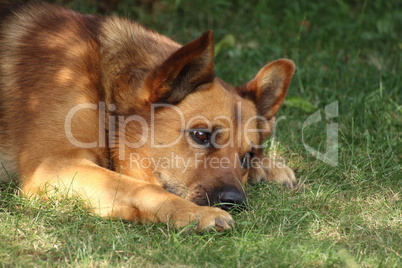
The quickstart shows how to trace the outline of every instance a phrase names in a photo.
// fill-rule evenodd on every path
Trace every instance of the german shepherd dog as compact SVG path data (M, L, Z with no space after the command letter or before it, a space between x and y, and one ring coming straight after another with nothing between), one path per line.
M46 198L62 193L81 197L89 209L99 216L120 218L137 222L159 222L172 224L176 228L182 228L192 223L196 230L214 229L221 232L233 228L233 219L227 210L235 204L243 204L246 199L244 188L247 182L254 183L270 179L292 187L297 185L293 170L263 156L262 144L272 131L276 114L284 99L295 69L294 63L287 59L276 60L263 67L251 81L234 88L213 75L214 47L212 31L208 31L197 39L183 46L160 34L122 18L85 15L64 8L43 3L18 5L0 2L0 142L1 180L10 180L12 174L17 174L23 195L27 197L39 196Z

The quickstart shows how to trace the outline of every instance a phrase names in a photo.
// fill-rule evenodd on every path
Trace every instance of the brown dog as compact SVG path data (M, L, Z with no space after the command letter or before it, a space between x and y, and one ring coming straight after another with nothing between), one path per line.
M198 230L212 228L220 231L232 228L233 220L227 212L217 207L208 207L216 204L225 209L245 201L244 187L247 181L256 182L266 179L275 180L292 187L296 185L294 174L289 168L262 157L262 143L270 133L295 69L293 61L283 59L272 62L261 69L254 79L240 87L234 88L213 75L214 48L212 32L208 31L199 38L183 46L136 23L115 17L108 18L85 15L47 4L31 4L19 6L0 2L0 160L3 167L0 176L3 180L8 178L7 174L15 173L19 175L22 191L26 196L51 195L60 190L85 198L89 208L99 215L117 217L135 221L170 222L178 229L196 220Z

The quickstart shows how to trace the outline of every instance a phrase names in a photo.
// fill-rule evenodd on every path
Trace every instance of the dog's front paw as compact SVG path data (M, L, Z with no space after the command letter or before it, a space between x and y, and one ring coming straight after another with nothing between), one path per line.
M271 168L266 169L267 176L269 180L272 180L284 185L288 188L296 188L298 185L295 175L292 169L291 169L287 166L283 164L279 164L279 165L274 166Z
M193 205L195 206L191 208L181 209L177 210L171 217L170 220L176 229L181 229L194 223L194 228L197 232L204 231L215 230L218 232L222 232L234 228L234 222L230 214L223 210L218 208L212 207L208 207Z
M260 159L260 161L255 161L249 172L249 181L251 184L255 184L269 180L278 182L288 188L296 188L298 185L295 174L294 174L293 170L284 164L273 160L267 157L265 157Z

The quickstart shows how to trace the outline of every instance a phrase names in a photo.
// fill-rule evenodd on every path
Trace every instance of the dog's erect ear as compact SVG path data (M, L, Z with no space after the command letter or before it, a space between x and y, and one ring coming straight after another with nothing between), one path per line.
M259 114L269 120L277 113L284 100L286 93L295 70L295 65L293 61L286 59L279 59L268 64L261 69L255 77L254 79L242 86L235 88L242 97L251 99L255 104Z
M150 91L149 103L161 102L172 103L178 103L185 97L196 89L200 85L212 82L214 78L213 66L214 54L214 50L213 35L211 29L197 39L183 46L173 54L150 74L147 79L147 86Z

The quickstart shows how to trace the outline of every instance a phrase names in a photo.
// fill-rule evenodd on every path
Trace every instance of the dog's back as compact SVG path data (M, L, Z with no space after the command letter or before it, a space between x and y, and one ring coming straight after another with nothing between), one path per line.
M3 68L1 63L3 60L2 55L2 51L5 50L5 46L3 44L3 40L5 24L4 22L11 14L12 16L12 11L18 8L19 5L1 1L0 4L0 181L4 180L9 178L5 166L7 166L10 173L16 171L15 165L15 161L13 161L15 157L12 153L10 144L6 143L6 141L12 139L8 137L9 131L7 131L8 127L5 117L6 109L9 105L6 104L6 97L3 80L7 79L5 78L2 71ZM6 145L8 148L7 150Z
M68 10L47 5L17 5L1 3L0 48L0 158L8 173L14 173L23 157L31 162L39 161L45 150L64 146L57 143L58 137L68 108L76 101L78 91L83 91L85 86L97 88L99 59L93 54L97 49L94 33L98 27L98 21ZM25 147L35 147L43 149L29 150L31 155L24 155ZM98 98L95 94L89 95L82 92L83 98ZM36 151L38 155L32 155L32 151ZM0 177L4 179L4 170ZM90 72L91 76L87 77Z
M137 72L131 75L140 81L148 71L159 64L180 47L177 43L138 24L114 17L106 18L82 14L63 8L47 4L37 4L17 5L1 2L0 7L0 159L4 168L0 167L0 180L7 178L6 173L10 174L22 169L29 173L30 168L27 164L37 166L44 156L56 151L73 153L76 148L67 140L63 129L69 111L78 104L87 103L97 104L111 97L110 87L113 82L108 76L115 76L117 72L127 65L132 65ZM73 137L85 142L99 141L99 119L97 111L86 108L72 123ZM94 148L93 153L102 167L108 165L107 148ZM30 147L28 156L24 147ZM32 151L37 152L33 156Z

